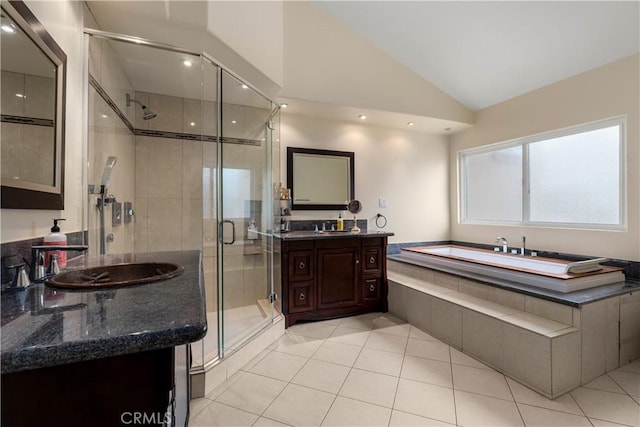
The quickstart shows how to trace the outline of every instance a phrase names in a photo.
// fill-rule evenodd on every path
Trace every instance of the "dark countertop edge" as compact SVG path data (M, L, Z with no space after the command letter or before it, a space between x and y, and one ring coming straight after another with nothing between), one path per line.
M114 337L108 340L97 340L74 343L57 344L45 347L30 347L2 355L1 374L12 373L29 370L56 366L73 363L162 349L186 344L200 340L206 335L208 325L205 323L149 333L128 335ZM47 359L42 357L43 351L47 351Z
M386 237L393 236L394 232L370 231L362 231L358 233L353 233L349 231L341 232L324 232L302 231L294 231L287 233L275 234L274 237L284 241L303 240L309 240L311 239L316 240L340 238L365 238Z
M586 304L636 291L640 291L640 282L628 280L621 282L569 293L565 294L539 288L481 275L473 274L454 269L431 264L425 260L418 261L413 259L404 258L401 254L396 254L386 256L390 260L427 268L451 274L481 282L491 286L522 294L547 300L569 306L579 308Z

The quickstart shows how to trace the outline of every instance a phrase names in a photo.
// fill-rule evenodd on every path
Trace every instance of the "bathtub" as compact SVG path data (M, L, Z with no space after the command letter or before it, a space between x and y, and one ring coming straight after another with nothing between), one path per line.
M456 269L467 272L539 287L563 293L571 292L624 281L625 277L621 268L600 265L608 259L602 258L576 262L539 257L523 256L453 245L437 246L402 248L405 253L413 254L417 260L421 258L431 264L444 267Z

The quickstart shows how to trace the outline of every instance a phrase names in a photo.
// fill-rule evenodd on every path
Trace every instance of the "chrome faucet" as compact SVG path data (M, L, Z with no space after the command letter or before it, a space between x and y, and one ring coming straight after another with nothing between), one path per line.
M88 250L88 245L38 245L36 246L32 246L32 262L31 269L32 281L41 281L49 276L54 274L59 271L57 260L57 256L51 258L49 269L45 270L45 261L44 252L49 251L72 251L83 252Z
M497 237L496 239L496 243L499 244L502 242L502 248L504 253L507 253L508 251L508 246L507 239L503 237Z
M526 254L526 236L522 236L522 243L520 251L520 253L523 256L527 255Z

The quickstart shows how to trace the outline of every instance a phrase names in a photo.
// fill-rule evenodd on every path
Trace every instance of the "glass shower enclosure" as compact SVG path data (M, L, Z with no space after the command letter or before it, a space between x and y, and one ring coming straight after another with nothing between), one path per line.
M278 175L279 106L220 65L208 53L196 53L131 37L87 29L88 79L87 212L90 254L131 254L147 252L201 250L209 332L202 341L192 344L192 370L203 371L231 353L272 322L279 313L274 307L276 296L273 277L273 185ZM108 187L102 184L107 167L109 174Z

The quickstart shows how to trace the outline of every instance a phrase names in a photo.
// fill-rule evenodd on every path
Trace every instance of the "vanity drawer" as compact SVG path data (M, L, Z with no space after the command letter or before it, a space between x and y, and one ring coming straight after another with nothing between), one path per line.
M383 256L383 251L381 247L364 247L362 250L362 259L363 263L362 266L364 274L382 274Z
M379 299L381 295L381 286L382 280L378 277L376 278L364 278L362 281L362 297L364 301Z
M294 251L289 253L288 277L290 281L298 281L311 280L313 279L314 265L314 260L313 251Z
M289 283L289 313L296 313L314 310L314 280L310 281L300 282L293 282Z

